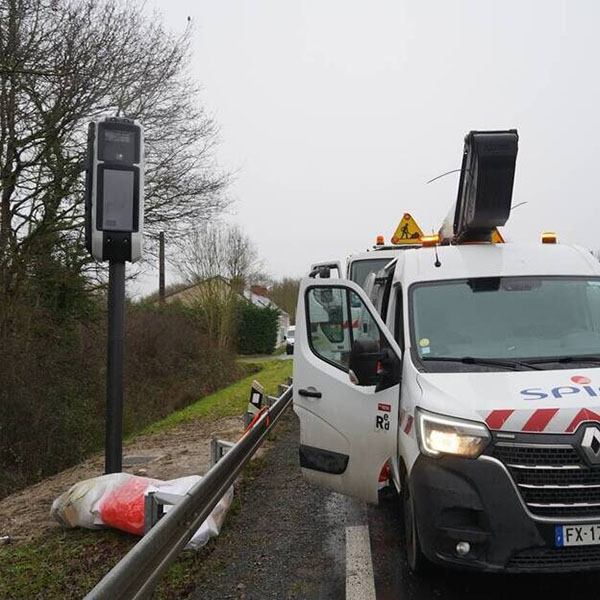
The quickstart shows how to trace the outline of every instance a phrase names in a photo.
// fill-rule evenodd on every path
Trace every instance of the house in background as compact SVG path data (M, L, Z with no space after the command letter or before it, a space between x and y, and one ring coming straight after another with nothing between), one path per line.
M196 302L201 301L209 295L216 294L224 299L233 289L230 281L223 277L216 276L211 278L173 290L172 292L166 294L165 299L166 303L176 302L180 302L185 305L191 305ZM284 311L271 300L267 296L268 290L261 286L254 285L249 288L237 293L240 297L258 307L268 307L277 309L279 312L279 322L276 346L282 345L285 340L285 335L290 324L290 315Z
M216 296L224 299L232 292L232 287L229 281L225 278L221 276L216 276L191 284L178 284L174 286L172 290L166 293L165 298L165 303L179 302L188 306L207 298Z
M279 346L283 344L285 340L285 336L291 322L289 314L284 311L271 300L267 297L268 290L262 286L252 285L251 287L243 292L243 296L253 304L257 306L274 308L279 311L279 325L276 345Z

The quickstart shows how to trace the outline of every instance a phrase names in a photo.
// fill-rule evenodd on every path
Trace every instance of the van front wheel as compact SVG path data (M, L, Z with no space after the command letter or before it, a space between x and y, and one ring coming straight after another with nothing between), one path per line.
M421 550L416 521L413 499L409 489L408 480L404 480L402 497L403 501L404 525L406 558L410 569L413 573L423 573L426 569L429 563Z

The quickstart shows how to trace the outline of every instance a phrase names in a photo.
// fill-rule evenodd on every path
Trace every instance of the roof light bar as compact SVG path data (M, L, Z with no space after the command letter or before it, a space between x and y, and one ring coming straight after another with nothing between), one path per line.
M432 234L434 235L421 236L420 240L423 247L430 247L435 246L440 243L440 238L439 234Z

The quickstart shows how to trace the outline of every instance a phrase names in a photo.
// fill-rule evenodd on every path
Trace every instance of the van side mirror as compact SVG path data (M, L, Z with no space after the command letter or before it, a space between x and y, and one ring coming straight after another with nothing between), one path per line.
M379 381L378 368L378 363L382 357L378 342L371 339L358 339L353 342L349 358L349 369L355 376L357 385L364 386L376 385Z
M350 377L357 385L364 386L377 385L377 391L383 390L399 383L401 375L401 362L394 352L389 348L380 349L380 345L377 341L370 339L358 339L353 342L349 358Z
M330 266L317 266L309 273L309 277L314 278L318 275L322 279L330 278L331 270Z

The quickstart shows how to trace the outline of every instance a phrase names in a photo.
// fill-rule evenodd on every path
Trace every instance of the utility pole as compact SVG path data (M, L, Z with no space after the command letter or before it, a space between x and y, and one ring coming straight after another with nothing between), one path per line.
M159 304L162 305L165 303L165 247L164 232L161 231L159 235Z

